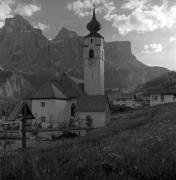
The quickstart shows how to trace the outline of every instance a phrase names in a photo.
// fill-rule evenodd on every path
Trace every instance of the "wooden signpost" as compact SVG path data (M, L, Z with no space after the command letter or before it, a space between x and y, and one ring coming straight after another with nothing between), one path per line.
M27 104L25 103L24 103L21 110L22 120L22 131L21 129L22 133L22 151L25 151L26 147L26 132L27 130L26 125L26 121L29 119L34 119L34 115L33 117L32 113L29 108Z

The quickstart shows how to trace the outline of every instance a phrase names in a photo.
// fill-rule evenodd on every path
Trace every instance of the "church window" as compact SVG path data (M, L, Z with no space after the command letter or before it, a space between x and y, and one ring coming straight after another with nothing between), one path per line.
M75 116L75 107L76 109L74 102L71 106L71 115L72 117Z
M46 117L44 116L41 117L41 122L46 122Z
M164 95L161 95L161 102L164 102Z
M158 100L158 96L156 95L152 95L151 98L152 101L157 101Z
M44 107L45 107L45 102L41 102L41 106Z
M89 58L94 58L94 50L92 49L90 49L89 54Z
M91 43L93 43L93 39L91 39Z

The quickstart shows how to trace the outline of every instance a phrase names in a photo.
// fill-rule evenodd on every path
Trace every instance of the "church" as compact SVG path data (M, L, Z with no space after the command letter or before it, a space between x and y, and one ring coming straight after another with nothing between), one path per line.
M104 44L104 38L98 32L101 28L100 24L96 18L95 7L93 11L93 16L91 20L87 26L89 33L84 39L83 55L84 67L84 89L82 90L78 84L66 74L63 74L59 80L54 80L50 82L45 84L35 95L31 98L32 104L32 112L35 117L37 121L41 122L43 127L47 127L52 125L52 127L58 127L60 122L66 122L70 124L75 118L80 121L83 127L87 126L97 128L106 126L110 121L110 108L109 101L104 91L104 65L105 61Z

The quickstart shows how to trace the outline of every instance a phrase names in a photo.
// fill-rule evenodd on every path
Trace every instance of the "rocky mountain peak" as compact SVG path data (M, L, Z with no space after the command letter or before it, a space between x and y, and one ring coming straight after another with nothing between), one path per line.
M73 38L78 36L77 33L64 27L59 31L59 32L55 38L54 41L64 41L64 40Z
M6 18L4 27L2 29L2 33L6 33L19 32L31 32L35 30L35 28L26 20L20 15L16 14L18 15L14 15L16 16L10 18Z

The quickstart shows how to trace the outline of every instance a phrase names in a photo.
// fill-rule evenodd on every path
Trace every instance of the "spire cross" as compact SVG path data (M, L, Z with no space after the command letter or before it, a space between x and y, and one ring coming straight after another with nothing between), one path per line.
M93 17L95 17L95 12L96 6L94 1L93 5L94 9L93 10Z

